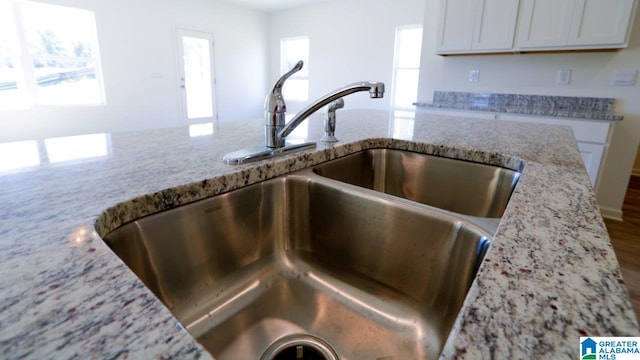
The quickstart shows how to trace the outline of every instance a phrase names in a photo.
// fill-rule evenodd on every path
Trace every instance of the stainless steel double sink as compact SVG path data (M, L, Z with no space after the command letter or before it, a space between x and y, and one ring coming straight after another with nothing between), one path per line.
M476 219L500 217L519 177L519 172L497 167L397 150L374 149L360 152L307 169L136 220L113 231L104 239L111 248L172 312L188 331L217 359L437 359L495 231Z

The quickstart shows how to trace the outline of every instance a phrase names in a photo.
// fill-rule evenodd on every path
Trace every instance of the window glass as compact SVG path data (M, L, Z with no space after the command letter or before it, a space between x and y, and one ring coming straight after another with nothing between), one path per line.
M307 101L308 99L309 88L308 79L298 79L293 77L288 79L283 88L283 95L286 100L301 101Z
M213 117L212 82L211 61L210 56L211 53L210 42L206 39L187 36L183 36L182 39L184 59L185 81L187 115L188 119L205 118Z
M281 44L281 74L284 74L294 67L298 61L302 60L304 64L303 68L299 71L291 76L285 83L283 90L283 94L286 100L301 101L307 101L309 96L309 41L308 37L299 37L297 38L282 39Z
M400 30L398 37L398 67L405 68L419 68L420 64L422 37L422 28L409 28Z
M85 62L81 62L62 60L49 61L45 66L38 65L38 60L34 60L34 73L37 85L37 96L39 104L63 105L97 104L101 102L101 90L95 72L95 64L89 61Z
M419 70L417 69L398 69L396 73L395 82L394 107L411 107L413 103L417 101Z
M309 39L306 37L299 38L283 39L282 44L282 51L281 74L284 74L294 67L298 61L302 60L304 63L304 67L293 76L299 77L308 76L309 58Z
M59 105L82 104L100 104L104 102L95 19L91 11L27 1L11 0L0 0L0 109L11 107L6 103L20 96L29 98L31 103Z
M396 40L391 101L394 108L410 108L417 99L422 38L422 25L413 25L396 28Z

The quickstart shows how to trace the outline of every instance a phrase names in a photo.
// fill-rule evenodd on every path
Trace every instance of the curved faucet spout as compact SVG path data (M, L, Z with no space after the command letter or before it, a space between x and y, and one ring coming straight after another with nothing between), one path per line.
M330 103L345 96L356 92L365 91L369 91L370 98L383 98L385 87L384 83L380 82L372 82L365 81L361 82L356 82L335 90L325 95L316 101L310 104L294 116L277 134L278 139L282 140L292 132L301 122L320 109Z

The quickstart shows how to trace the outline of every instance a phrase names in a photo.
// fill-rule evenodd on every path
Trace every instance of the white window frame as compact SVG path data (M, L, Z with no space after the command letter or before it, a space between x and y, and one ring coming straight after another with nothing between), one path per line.
M0 0L0 2L8 3L13 13L15 29L14 31L16 47L13 53L7 55L14 65L18 75L17 82L17 86L20 96L20 102L9 108L0 108L0 111L7 110L29 108L36 105L53 106L85 106L106 105L106 98L104 88L101 59L97 34L97 29L92 29L96 35L95 44L91 57L58 56L38 55L30 53L28 48L21 4L27 3L36 4L39 6L48 7L66 8L76 11L82 11L90 13L93 17L94 26L97 26L95 20L95 15L93 11L79 8L24 0ZM38 88L34 65L34 60L74 62L90 62L94 64L95 78L98 84L98 93L99 101L86 103L88 102L43 103L38 96Z

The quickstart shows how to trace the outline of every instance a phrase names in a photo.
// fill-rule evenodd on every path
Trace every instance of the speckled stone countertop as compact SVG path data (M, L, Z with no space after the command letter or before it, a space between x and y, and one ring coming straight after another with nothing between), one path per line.
M337 135L341 142L277 159L239 166L227 166L220 161L224 153L263 142L262 121L220 123L211 135L190 138L187 127L110 135L109 155L72 163L47 164L0 174L0 359L85 359L212 358L182 327L172 315L102 241L98 236L129 220L293 171L364 148L383 147L407 149L525 169L501 222L491 248L468 295L444 351L444 358L527 358L535 356L576 358L580 336L638 336L640 332L619 268L570 128L400 112L395 115L382 111L338 111ZM308 122L308 138L317 139L322 135L322 119L318 114Z
M623 120L624 116L612 113L614 98L576 97L541 95L508 94L488 93L478 93L447 91L434 91L433 100L429 102L418 102L413 104L420 108L427 108L449 110L477 111L538 116L595 120L614 121Z

